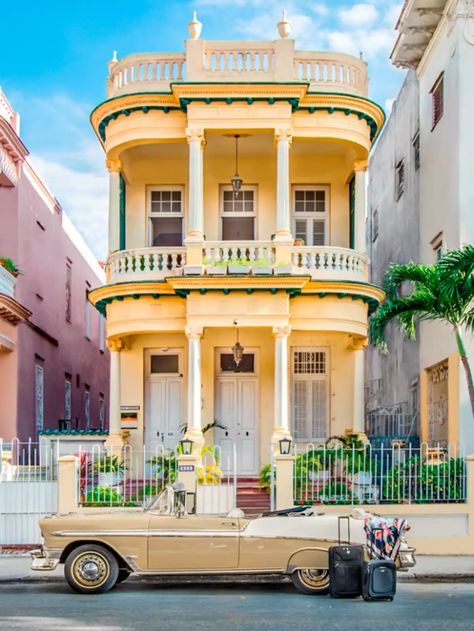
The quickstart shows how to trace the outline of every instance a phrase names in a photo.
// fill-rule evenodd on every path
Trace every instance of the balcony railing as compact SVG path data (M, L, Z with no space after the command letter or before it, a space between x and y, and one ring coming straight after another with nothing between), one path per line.
M307 275L316 280L339 280L368 281L368 259L366 254L349 249L329 246L293 246L291 253L291 265L282 265L276 260L275 245L272 241L206 241L203 248L203 265L186 267L186 247L155 247L122 251L112 254L108 261L108 282L113 283L146 280L161 280L167 277L184 274L219 275L235 274L246 275Z
M17 278L9 272L2 266L0 264L0 293L8 296L12 298L14 297L14 290Z
M364 96L368 94L367 67L364 61L347 54L304 51L296 51L281 40L271 41L247 41L243 42L198 40L197 42L188 42L186 53L158 53L134 54L109 63L108 96L112 97L133 92L149 92L170 89L170 84L182 81L193 82L287 82L300 81L310 83L311 90L344 92Z

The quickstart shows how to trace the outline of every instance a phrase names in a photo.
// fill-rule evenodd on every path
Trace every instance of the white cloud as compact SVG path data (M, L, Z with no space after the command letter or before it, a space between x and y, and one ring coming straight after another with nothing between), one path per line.
M372 59L380 55L387 55L393 43L393 33L390 29L382 28L381 29L342 31L329 31L325 34L329 49L354 55L361 53L365 59Z
M358 3L350 7L340 10L338 14L341 23L344 27L351 28L362 28L366 29L376 22L379 13L373 4L363 3Z

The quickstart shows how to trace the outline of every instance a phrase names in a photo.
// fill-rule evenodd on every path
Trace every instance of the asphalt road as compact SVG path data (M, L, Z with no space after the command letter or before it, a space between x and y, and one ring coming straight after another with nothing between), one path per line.
M58 630L119 631L139 630L154 631L208 630L217 629L224 631L237 629L246 631L272 629L322 630L339 629L363 630L380 629L394 630L412 628L418 631L474 629L474 583L400 584L394 603L367 603L362 600L335 600L328 597L303 596L295 592L291 585L240 585L162 586L151 582L122 584L107 594L94 596L74 594L64 583L34 583L16 583L0 585L0 629L7 631L19 629L54 631Z

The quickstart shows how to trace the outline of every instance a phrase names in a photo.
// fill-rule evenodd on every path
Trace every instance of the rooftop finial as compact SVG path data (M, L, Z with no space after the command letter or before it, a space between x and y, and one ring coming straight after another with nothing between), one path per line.
M287 11L283 9L282 15L282 19L277 23L277 27L280 38L288 38L291 32L291 24L287 19Z
M193 18L191 22L189 22L188 27L189 34L191 38L191 39L196 40L199 38L202 30L202 24L197 18L197 12L193 10Z
M111 61L113 62L117 62L117 51L115 50L114 49L112 59Z

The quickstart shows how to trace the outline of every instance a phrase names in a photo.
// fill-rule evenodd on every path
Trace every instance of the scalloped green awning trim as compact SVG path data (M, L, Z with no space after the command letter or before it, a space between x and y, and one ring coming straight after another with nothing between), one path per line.
M99 124L98 128L98 132L102 141L105 141L105 132L106 128L111 120L116 120L119 116L123 115L128 116L133 112L140 111L146 114L151 110L160 110L165 113L169 113L171 109L178 110L183 109L177 106L138 106L122 109L117 111L104 117Z
M80 429L81 430L71 429L69 430L65 429L61 430L57 429L46 429L38 431L39 436L58 436L65 435L69 436L73 435L78 436L109 436L109 430L105 429L88 430Z
M343 112L346 116L351 115L355 115L361 120L365 120L370 129L370 140L372 141L375 137L377 133L378 129L377 122L371 116L364 112L358 110L340 107L326 106L300 106L299 109L302 110L308 110L309 114L313 114L317 111L327 111L330 115L336 112Z

